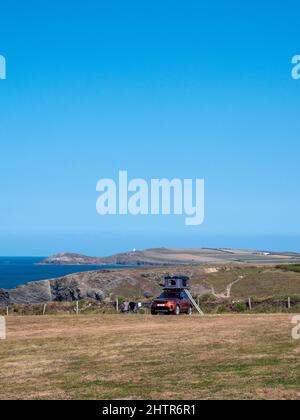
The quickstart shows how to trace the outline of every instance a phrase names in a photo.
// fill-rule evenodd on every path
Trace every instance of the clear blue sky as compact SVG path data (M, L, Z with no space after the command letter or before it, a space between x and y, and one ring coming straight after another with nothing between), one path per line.
M0 140L1 144L0 187L0 255L46 255L61 251L77 251L97 256L134 247L167 246L215 246L300 250L299 142L300 124L300 82L291 78L291 57L300 53L299 1L252 2L228 1L202 2L194 0L179 1L87 0L83 2L29 0L25 2L13 0L0 3L0 53L7 58L7 81L0 81ZM128 169L130 177L154 178L159 177L206 178L206 221L201 227L185 227L182 217L100 217L95 213L96 183L100 177L116 177L119 169Z

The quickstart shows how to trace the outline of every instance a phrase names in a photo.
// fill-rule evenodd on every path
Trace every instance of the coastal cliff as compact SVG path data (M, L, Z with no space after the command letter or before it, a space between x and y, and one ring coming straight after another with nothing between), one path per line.
M165 275L182 274L186 274L192 277L203 274L206 270L198 269L192 269L184 270L179 267L174 267L171 271L160 268L148 268L144 270L138 269L98 270L69 275L61 278L32 282L26 284L9 290L0 289L0 306L3 307L11 304L42 303L54 301L74 301L84 299L104 300L106 297L117 296L129 297L140 296L156 296L161 290L160 283ZM196 291L201 292L208 290L198 287Z
M45 259L40 263L47 265L96 265L103 266L112 265L119 266L157 266L180 265L205 265L209 264L248 263L262 264L287 263L300 263L300 254L292 253L280 253L257 251L233 250L228 249L184 248L156 248L154 249L148 249L140 251L136 250L129 252L119 253L111 256L103 257L93 257L72 253L60 253Z
M78 254L70 253L61 253L48 257L39 264L46 265L81 265L108 266L112 265L117 266L150 266L154 265L158 266L165 265L176 264L181 263L175 260L164 260L163 257L155 259L150 255L146 255L144 251L133 251L131 252L121 253L106 257L92 257Z
M102 300L108 297L116 296L129 297L148 295L155 295L161 291L159 284L165 275L188 275L191 279L191 292L197 294L210 293L220 296L227 296L236 288L239 293L242 282L246 287L245 297L249 298L255 289L256 296L259 288L263 286L262 297L267 289L268 296L275 294L299 293L300 288L298 284L300 278L297 270L288 269L287 264L300 264L300 255L292 253L286 254L250 251L215 249L171 249L161 248L141 251L134 251L101 258L84 256L79 254L58 254L43 261L42 264L69 265L102 265L103 269L78 273L59 278L27 283L14 289L0 289L0 306L4 307L13 304L40 303L55 301L72 301L84 299ZM129 267L120 269L104 269L109 265ZM283 270L276 269L277 264L283 264ZM244 291L242 295L237 293L237 297L244 296Z

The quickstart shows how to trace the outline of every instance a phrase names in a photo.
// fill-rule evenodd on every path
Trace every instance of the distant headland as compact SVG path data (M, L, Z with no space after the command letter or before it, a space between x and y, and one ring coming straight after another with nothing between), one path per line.
M261 251L239 250L216 248L217 249L207 248L153 248L155 249L137 250L116 254L111 256L103 257L94 257L73 253L60 253L45 259L39 264L56 265L120 265L124 266L181 265L196 265L237 263L246 264L264 264L291 263L300 263L300 253L287 252L283 253L279 252Z

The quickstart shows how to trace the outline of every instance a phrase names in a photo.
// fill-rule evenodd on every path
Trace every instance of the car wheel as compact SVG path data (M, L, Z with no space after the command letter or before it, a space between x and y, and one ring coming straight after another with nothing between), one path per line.
M190 306L187 312L187 315L192 315L192 307Z
M175 312L174 312L176 316L180 315L180 307L178 304L175 309Z

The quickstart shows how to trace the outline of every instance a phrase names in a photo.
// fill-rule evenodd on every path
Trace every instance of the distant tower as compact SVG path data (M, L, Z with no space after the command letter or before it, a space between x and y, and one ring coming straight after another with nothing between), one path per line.
M136 251L136 248L133 248L133 253L137 252Z

